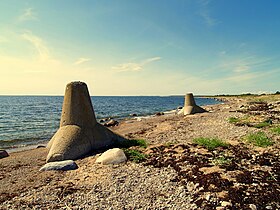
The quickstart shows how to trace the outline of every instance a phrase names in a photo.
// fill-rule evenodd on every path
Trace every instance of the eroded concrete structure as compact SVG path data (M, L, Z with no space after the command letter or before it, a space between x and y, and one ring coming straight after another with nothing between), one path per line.
M206 110L196 105L194 98L192 93L189 93L185 95L185 103L183 108L179 113L179 114L183 113L184 115L188 115L198 113L208 112Z
M76 159L91 152L91 151L107 147L119 141L123 140L123 138L97 122L91 101L87 86L84 82L72 82L67 85L64 98L60 123L60 127L48 144L47 147L49 151L46 162L49 162L73 159Z

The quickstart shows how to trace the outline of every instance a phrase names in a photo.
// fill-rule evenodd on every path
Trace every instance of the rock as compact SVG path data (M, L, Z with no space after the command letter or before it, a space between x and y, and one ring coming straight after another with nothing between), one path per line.
M47 146L41 145L39 145L35 148L45 148Z
M77 164L72 160L65 160L63 161L59 161L47 163L42 167L41 167L39 171L43 171L56 170L60 170L65 171L70 170L74 170L78 168Z
M131 113L133 114L130 114L130 116L134 117L135 116L139 116L135 113Z
M225 207L229 207L233 205L231 203L226 201L222 201L221 204L221 206Z
M104 119L100 119L99 122L101 123L105 122Z
M0 150L0 159L3 158L10 156L9 155L7 151L5 150Z
M249 208L252 210L257 210L257 208L255 204L249 204Z
M113 148L115 149L110 149L105 152L99 157L97 158L96 163L100 163L105 165L110 164L118 164L127 161L127 158L125 154L122 149L117 148Z
M182 106L178 106L177 108L178 110L184 108Z
M163 112L159 112L154 115L159 116L164 115L164 113Z
M225 207L219 206L218 207L217 205L216 210L225 210Z
M120 123L118 121L111 119L110 121L104 124L104 126L105 126L109 127L118 125Z

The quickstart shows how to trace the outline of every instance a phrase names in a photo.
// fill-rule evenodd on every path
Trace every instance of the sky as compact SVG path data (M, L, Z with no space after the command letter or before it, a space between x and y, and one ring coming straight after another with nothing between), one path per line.
M63 95L66 84L72 81L83 81L87 83L91 95L102 95L106 96L123 95L171 95L184 94L190 92L201 95L255 93L267 93L279 91L280 71L280 1L274 0L171 0L59 0L27 0L0 0L0 95Z

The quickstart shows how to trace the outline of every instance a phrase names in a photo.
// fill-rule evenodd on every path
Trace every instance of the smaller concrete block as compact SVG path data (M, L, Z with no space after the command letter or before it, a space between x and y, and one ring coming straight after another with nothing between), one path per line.
M127 158L125 154L122 149L117 148L113 148L115 149L110 149L105 152L98 158L97 157L96 163L100 163L105 165L112 164L119 164L123 162L127 161Z
M0 159L3 158L10 156L9 155L6 150L0 150Z
M56 170L60 170L65 171L70 170L74 170L78 168L77 164L72 160L64 160L66 161L61 161L51 162L46 164L42 167L41 167L39 171L43 171Z

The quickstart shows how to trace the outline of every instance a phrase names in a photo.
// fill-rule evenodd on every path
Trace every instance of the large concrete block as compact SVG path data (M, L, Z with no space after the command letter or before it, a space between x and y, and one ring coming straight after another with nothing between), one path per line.
M185 95L185 103L183 108L179 113L179 114L183 113L184 115L188 115L198 113L208 112L206 110L196 105L194 98L192 93L189 93Z
M67 85L65 93L60 124L60 128L58 130L49 142L47 146L49 150L46 162L60 161L72 159L76 159L87 154L91 151L107 147L119 141L123 140L123 138L97 122L92 105L89 93L86 84L82 82L72 82Z

